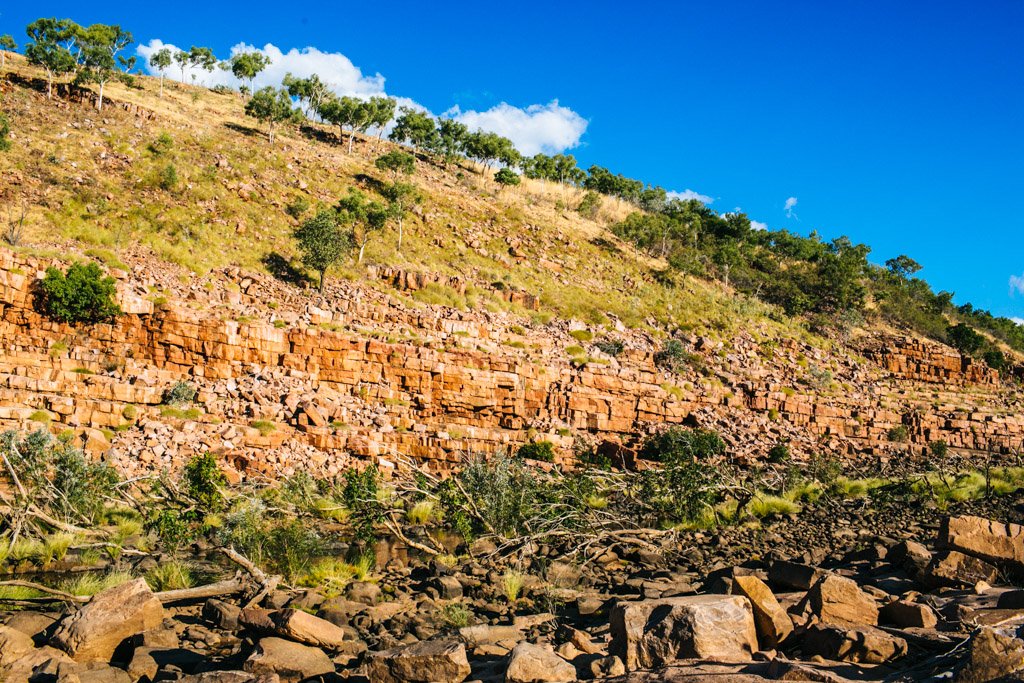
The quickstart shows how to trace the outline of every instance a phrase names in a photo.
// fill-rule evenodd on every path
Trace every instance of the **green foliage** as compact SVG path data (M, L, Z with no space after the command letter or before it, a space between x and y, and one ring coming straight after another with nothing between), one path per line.
M768 452L767 457L768 462L774 464L784 464L788 462L790 458L790 450L788 444L784 442L778 442L771 447Z
M521 156L515 148L513 143L509 139L492 132L478 131L467 134L463 146L466 155L480 162L489 169L493 163L498 162L506 166L517 166L521 160Z
M307 573L317 557L321 556L325 550L323 540L320 535L301 520L295 519L270 528L265 544L265 561L272 570L283 575L287 581L294 583Z
M667 339L659 351L654 354L654 361L656 366L666 371L677 373L681 371L692 359L692 354L688 353L682 343L676 339Z
M204 512L217 512L224 509L225 501L222 489L226 484L226 478L219 468L215 457L209 453L201 455L195 455L187 462L183 470L182 477L185 493L198 503Z
M698 461L705 461L715 456L724 454L726 449L725 444L715 432L699 429L688 429L677 426L673 426L647 438L644 442L639 454L642 458L668 464Z
M595 347L601 352L611 356L616 357L621 354L625 347L622 341L609 338L605 338L595 342Z
M376 539L376 527L383 519L384 511L382 503L383 492L378 469L375 465L359 471L352 469L346 471L343 476L343 484L341 492L341 500L350 512L349 520L357 540L363 542L370 542Z
M294 113L290 96L286 90L267 86L255 92L245 106L245 113L261 122L268 124L268 134L269 142L273 144L275 136L275 124L283 122L292 118Z
M519 185L521 182L520 176L511 169L507 167L502 167L495 173L495 181L499 184L506 187Z
M524 444L517 449L516 456L520 458L536 460L544 462L554 462L554 448L552 443L548 441L536 441Z
M460 629L470 625L473 620L473 614L464 604L452 602L445 605L441 608L439 613L440 621L446 626L451 629Z
M25 56L29 63L43 69L47 75L47 96L52 98L52 82L54 78L74 71L78 63L68 46L74 44L77 35L81 28L69 19L41 18L26 26L26 32L31 42L25 48Z
M904 443L909 441L909 431L905 425L900 424L892 427L888 430L887 435L888 440L897 443Z
M177 187L179 180L176 167L172 164L167 164L158 171L157 176L157 185L162 189L166 191L171 191Z
M589 219L595 219L602 205L601 195L594 191L588 191L583 197L575 210L582 216Z
M148 150L155 156L162 156L172 152L174 145L174 141L170 134L165 131L162 131L155 140L148 145Z
M164 404L178 406L191 404L196 400L198 392L194 384L186 381L178 381L167 390L163 394L162 400Z
M44 312L50 317L62 322L93 324L110 320L120 314L120 309L114 301L116 287L114 279L104 275L98 264L91 262L87 264L73 263L65 274L53 266L48 268L41 284L41 301Z
M162 562L148 571L145 575L146 582L153 591L162 591L179 590L195 586L196 580L191 565L181 560L169 559Z
M0 152L9 150L11 146L11 143L9 139L10 129L10 120L4 112L0 111Z
M243 52L234 55L230 61L230 69L233 75L240 79L249 81L250 90L252 90L252 82L254 78L268 66L270 65L270 58L261 52Z
M1009 364L1006 357L1003 352L997 349L991 349L984 352L983 359L989 367L997 371L1001 372L1007 368Z
M393 178L397 178L400 174L409 175L413 173L415 169L415 156L399 150L392 150L377 158L374 165L379 169L389 172Z
M306 221L295 231L294 235L297 240L304 264L313 269L319 274L319 291L324 292L326 274L328 270L342 259L352 249L351 236L342 229L336 212L328 210L319 211L313 218Z
M947 329L947 337L950 345L965 355L972 355L980 349L984 343L984 337L976 332L972 327L964 323L958 323L957 325L951 326Z

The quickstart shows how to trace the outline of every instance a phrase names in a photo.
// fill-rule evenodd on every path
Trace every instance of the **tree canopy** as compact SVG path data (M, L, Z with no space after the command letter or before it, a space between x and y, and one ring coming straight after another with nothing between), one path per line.
M269 142L273 144L275 137L275 124L288 120L293 116L292 102L286 90L267 86L254 93L245 106L245 113L261 122L267 123L269 128L268 132Z

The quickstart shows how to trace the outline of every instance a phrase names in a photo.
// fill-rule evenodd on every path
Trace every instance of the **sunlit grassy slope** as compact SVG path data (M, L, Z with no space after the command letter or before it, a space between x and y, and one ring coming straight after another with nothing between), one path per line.
M157 78L138 77L136 89L113 83L106 88L111 101L101 113L86 105L45 99L45 92L25 83L42 76L16 56L7 62L12 75L2 88L2 106L12 121L13 148L0 156L0 202L10 207L28 204L26 249L57 254L70 247L116 265L119 250L144 246L156 257L201 273L228 265L264 270L272 257L293 260L297 252L291 234L298 222L285 209L301 197L310 204L306 217L358 186L373 197L387 179L372 162L393 143L358 137L353 155L337 139L337 129L312 123L283 130L272 147L255 120L245 117L241 97L168 81L160 99ZM532 180L517 188L500 190L489 173L467 162L447 167L421 154L413 179L425 198L406 222L402 253L396 253L397 232L392 225L369 244L363 267L351 260L334 274L353 280L365 279L367 263L462 276L478 287L459 297L453 292L434 292L433 299L459 307L509 308L492 290L497 282L541 297L540 318L575 318L594 324L612 324L612 315L629 326L660 330L679 327L718 336L759 325L768 334L792 334L799 329L756 301L734 295L717 284L683 276L661 277L663 267L615 238L605 227L630 212L629 206L607 198L593 221L577 214L580 190ZM122 102L142 107L142 116L124 109Z

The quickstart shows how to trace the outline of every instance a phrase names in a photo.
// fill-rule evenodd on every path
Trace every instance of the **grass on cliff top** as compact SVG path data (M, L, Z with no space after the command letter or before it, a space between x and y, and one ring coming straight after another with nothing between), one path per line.
M139 244L149 248L159 258L200 274L225 265L267 270L295 262L296 249L291 234L299 222L284 210L299 198L309 203L307 218L320 206L331 206L354 185L375 196L384 178L372 162L392 144L359 137L353 155L335 141L336 129L313 124L281 130L277 144L270 146L258 122L244 115L242 98L168 80L161 100L156 78L137 77L138 89L111 82L105 91L110 101L101 114L83 105L56 106L38 91L16 85L6 98L5 108L11 120L16 143L0 159L0 170L17 173L24 181L9 201L29 203L27 252L57 257L68 239L113 268L123 266L119 251ZM606 197L595 220L585 219L573 210L583 194L577 189L526 180L518 189L500 191L493 179L470 164L446 168L420 158L412 180L425 196L420 208L406 219L402 253L396 252L397 231L392 224L368 243L365 262L465 277L478 288L477 296L419 295L420 300L463 308L513 309L493 289L519 289L541 298L543 313L605 326L614 315L630 326L676 326L716 336L748 327L753 320L797 334L796 327L769 321L769 307L696 278L681 277L676 287L657 281L652 272L664 267L617 240L604 227L627 216L631 206ZM17 75L41 79L42 74L14 55L7 63ZM118 107L116 101L131 102L155 113L153 120L138 118ZM366 269L349 262L334 275L359 280L366 279Z

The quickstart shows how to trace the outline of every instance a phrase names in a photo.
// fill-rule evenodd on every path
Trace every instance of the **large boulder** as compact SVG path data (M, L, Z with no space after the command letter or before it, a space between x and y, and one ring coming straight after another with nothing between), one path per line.
M967 654L954 679L957 683L984 683L1002 678L1024 670L1024 643L1019 639L1001 634L989 628L982 628L972 636Z
M461 683L471 672L465 648L462 643L447 641L421 641L416 643L379 652L369 653L367 660L367 677L375 683Z
M263 675L276 674L283 683L296 683L311 677L335 672L335 666L329 657L320 649L274 637L260 639L255 652L244 662L244 670L250 674Z
M961 516L943 518L939 534L939 543L942 547L957 551L995 563L1007 563L1018 569L1024 569L1024 526L1010 523L1002 523L975 516Z
M809 565L781 560L773 562L769 570L769 581L774 585L792 589L805 591L810 589L812 585L828 572Z
M306 644L336 650L345 647L346 633L344 629L326 620L303 611L292 609L285 609L270 614L269 618L273 625L274 632L284 638Z
M999 572L996 567L981 559L955 550L951 550L934 556L932 561L923 575L923 581L932 586L971 587L982 581L990 583L995 580Z
M896 600L889 603L882 608L879 615L881 621L902 628L932 628L936 626L938 621L937 616L932 608L927 605L907 600Z
M5 667L11 666L24 656L29 654L36 648L31 636L4 625L0 625L0 674Z
M577 680L576 670L574 666L549 649L525 641L520 643L511 651L505 677L506 683L569 683Z
M610 617L612 638L610 653L620 656L629 671L643 668L655 668L679 659L703 659L740 662L749 660L758 647L753 612L749 601L743 596L695 595L637 602L622 602L615 606Z
M115 650L126 638L159 626L163 620L164 612L161 602L152 592L144 579L140 578L100 592L74 614L63 621L51 640L51 644L69 654L78 662L109 661Z
M732 592L745 597L751 602L759 643L766 649L774 649L788 637L793 630L792 620L781 606L769 587L762 580L755 576L737 576L733 578Z
M802 649L805 655L819 655L828 659L841 661L876 664L886 662L906 654L909 646L906 641L874 627L866 626L851 626L847 627L828 624L815 624L807 629L802 642Z
M878 621L878 607L875 601L851 579L834 574L827 574L814 584L804 599L805 609L809 609L818 622L826 624L847 625L876 625Z

